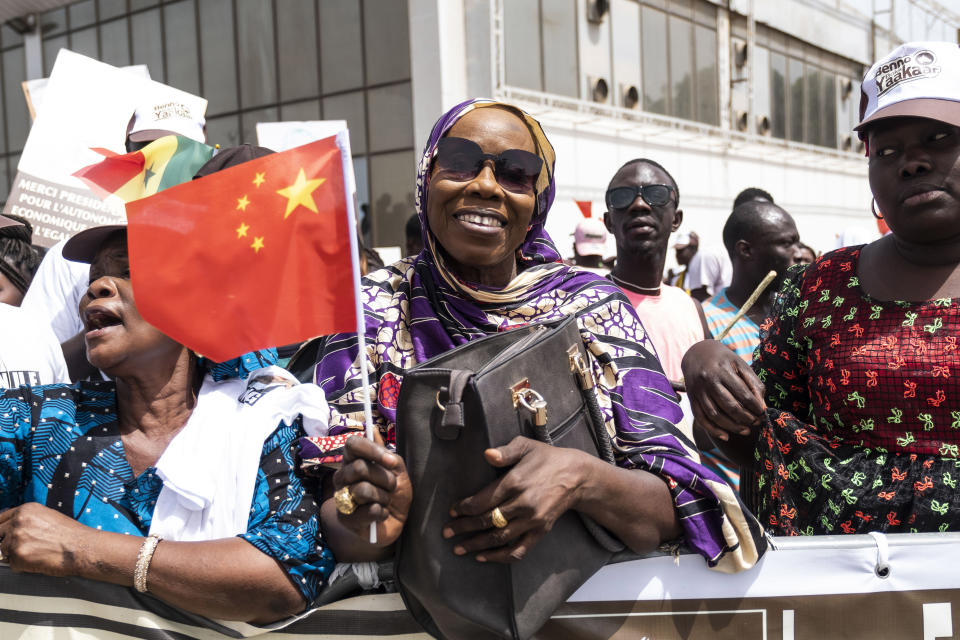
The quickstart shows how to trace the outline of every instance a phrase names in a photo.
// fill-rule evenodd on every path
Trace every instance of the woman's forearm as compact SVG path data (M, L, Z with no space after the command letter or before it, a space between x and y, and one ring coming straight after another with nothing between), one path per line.
M146 586L152 595L179 608L211 618L263 623L279 620L302 611L305 606L304 599L275 560L239 537L205 542L177 542L164 540L157 546L149 567ZM131 587L134 583L134 572L140 547L145 538L92 530L81 539L76 574L82 577Z
M678 537L682 531L668 486L662 478L646 471L625 469L609 464L591 456L584 456L585 478L575 508L613 533L632 550L639 553L651 551L663 542Z

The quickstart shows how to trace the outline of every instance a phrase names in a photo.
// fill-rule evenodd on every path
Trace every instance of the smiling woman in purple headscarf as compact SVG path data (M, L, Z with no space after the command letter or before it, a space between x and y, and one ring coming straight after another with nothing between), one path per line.
M331 437L304 443L303 458L330 458L337 446L344 447L343 464L327 484L350 497L357 508L350 514L338 512L333 498L323 505L324 534L339 561L360 561L381 558L401 533L413 493L401 458L392 452L399 390L406 369L471 340L528 323L575 315L598 381L599 401L619 465L611 466L580 451L553 447L521 437L484 455L491 465L508 469L495 484L453 506L445 537L459 536L456 554L475 554L479 561L509 561L522 557L567 509L575 509L592 517L636 551L648 551L669 540L681 538L720 570L734 571L752 567L764 549L760 527L726 485L698 464L691 445L674 426L682 414L632 306L614 285L586 271L564 265L543 226L554 196L554 151L537 121L516 107L487 100L474 100L456 106L436 123L422 155L417 174L416 206L423 228L424 251L365 277L363 294L371 385L362 387L356 335L342 334L328 338L314 374L332 406ZM376 441L335 436L363 430L362 397L375 398L374 415L381 438ZM370 521L378 523L378 545L365 542Z

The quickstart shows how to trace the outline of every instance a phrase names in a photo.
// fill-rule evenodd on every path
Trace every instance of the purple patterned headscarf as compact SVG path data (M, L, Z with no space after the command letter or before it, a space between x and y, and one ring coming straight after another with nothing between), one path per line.
M620 466L648 470L664 477L670 487L689 544L715 566L734 571L751 566L763 551L762 535L754 518L742 511L731 489L698 463L692 445L675 426L683 418L677 400L632 305L616 285L590 272L562 264L544 226L555 193L553 149L536 120L516 107L488 100L472 100L456 106L438 120L424 149L418 169L416 203L424 234L424 251L364 277L362 293L366 327L367 367L371 383L366 389L361 383L358 341L353 333L328 336L315 371L315 382L323 387L331 409L331 435L363 430L363 396L368 395L374 407L374 420L388 444L394 442L397 401L405 370L471 340L522 325L575 315L598 383L598 400ZM503 289L484 287L459 279L446 268L426 219L430 164L438 142L460 118L473 109L495 107L510 109L526 122L545 166L536 184L537 207L517 256L517 276ZM343 441L335 438L304 441L303 458L322 458Z
M525 264L531 264L560 261L561 257L545 229L546 218L555 197L555 183L553 177L555 161L555 152L538 121L512 105L484 99L472 99L455 106L436 122L421 156L418 168L415 204L421 224L423 244L424 248L433 246L433 237L430 231L426 213L426 203L432 162L439 142L459 119L474 109L494 107L508 110L521 119L530 131L537 154L544 163L535 185L537 208L530 222L530 227L519 252L520 260Z

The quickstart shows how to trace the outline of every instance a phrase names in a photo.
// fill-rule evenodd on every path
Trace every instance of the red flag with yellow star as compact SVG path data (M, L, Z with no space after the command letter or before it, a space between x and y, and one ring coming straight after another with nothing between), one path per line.
M298 342L318 335L356 330L356 321L347 200L341 150L333 137L283 152L252 160L127 204L128 238L132 280L138 308L145 319L175 340L216 361L223 361L253 350Z

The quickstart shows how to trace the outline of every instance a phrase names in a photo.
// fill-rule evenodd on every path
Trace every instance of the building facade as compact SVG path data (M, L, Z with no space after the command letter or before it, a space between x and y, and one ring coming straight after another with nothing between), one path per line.
M282 120L346 119L350 127L361 201L368 213L367 238L377 246L403 244L403 224L412 212L416 156L438 114L470 96L493 96L521 105L540 119L557 150L557 200L548 228L563 251L570 252L572 228L581 215L574 200L592 201L595 213L602 213L604 187L618 166L633 157L651 157L667 167L679 182L685 230L696 230L707 244L716 243L734 195L746 186L762 186L796 217L803 239L821 251L833 248L840 233L875 234L862 146L851 130L858 118L859 82L870 63L904 40L958 40L960 5L942 0L437 0L6 0L0 8L0 106L0 193L6 194L31 123L19 83L48 74L59 48L68 48L115 65L146 64L155 79L208 98L208 139L222 145L255 142L255 123Z

